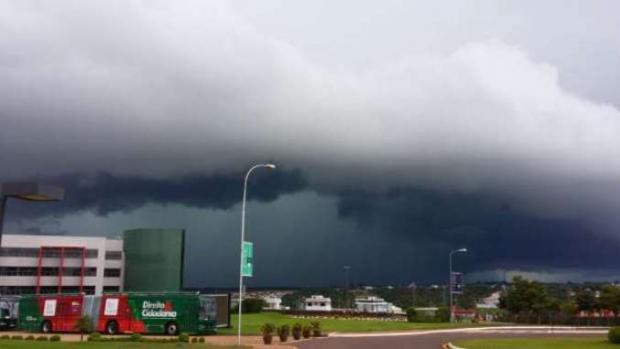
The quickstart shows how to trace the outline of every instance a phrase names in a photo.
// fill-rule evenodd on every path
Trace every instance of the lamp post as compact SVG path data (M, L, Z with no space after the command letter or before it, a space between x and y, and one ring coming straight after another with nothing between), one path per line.
M242 205L241 228L240 256L239 286L238 321L238 345L241 346L242 303L243 279L243 254L245 235L245 211L246 201L247 185L248 179L253 170L260 168L266 168L275 169L277 165L271 164L257 164L250 168L247 172L244 179L244 183Z
M461 248L459 249L450 251L449 256L449 279L448 288L450 304L450 323L454 322L453 321L454 315L453 305L452 274L452 257L454 253L465 253L467 252L467 248Z
M62 188L40 184L35 182L17 182L13 183L3 183L1 192L0 193L0 247L2 242L2 237L4 218L7 203L9 198L14 198L27 201L61 201L64 197L64 189Z

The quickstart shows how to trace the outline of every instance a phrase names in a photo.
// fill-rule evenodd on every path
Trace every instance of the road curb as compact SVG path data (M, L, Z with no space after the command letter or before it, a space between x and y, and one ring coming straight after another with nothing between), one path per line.
M444 349L467 349L465 348L458 347L449 342L450 343L448 343L444 345Z

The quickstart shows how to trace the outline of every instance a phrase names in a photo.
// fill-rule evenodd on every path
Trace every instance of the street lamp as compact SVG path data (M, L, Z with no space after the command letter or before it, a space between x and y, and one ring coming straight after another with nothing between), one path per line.
M1 185L0 200L0 247L2 242L2 237L4 217L8 198L14 198L27 201L61 201L64 197L64 189L57 187L47 185L43 185L35 182L17 182L13 183L4 183Z
M244 261L243 254L245 235L245 211L246 201L247 185L248 179L253 170L260 168L264 168L275 169L277 165L271 164L257 164L250 168L245 175L244 184L242 204L241 229L240 257L239 287L239 298L238 309L239 313L238 318L238 345L241 346L241 329L242 307L243 267Z
M450 305L450 321L452 324L454 316L453 302L452 283L452 257L454 253L465 253L467 252L467 248L461 248L459 249L450 251L449 256L449 281L448 286Z

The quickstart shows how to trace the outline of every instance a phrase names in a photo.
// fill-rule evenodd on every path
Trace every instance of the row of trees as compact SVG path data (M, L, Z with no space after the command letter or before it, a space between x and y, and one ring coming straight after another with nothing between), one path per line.
M616 320L620 312L620 288L612 285L604 285L597 289L591 288L584 288L573 291L564 288L565 295L551 295L547 287L540 282L527 280L521 277L515 277L511 288L501 297L499 306L507 312L507 321L534 323L551 323L590 324L594 313L599 314L598 319L602 316L608 324ZM585 316L581 317L577 316L581 311Z

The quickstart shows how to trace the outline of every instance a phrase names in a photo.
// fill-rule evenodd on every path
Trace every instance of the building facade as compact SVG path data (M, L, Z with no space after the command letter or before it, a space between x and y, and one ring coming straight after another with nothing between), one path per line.
M313 295L310 297L305 299L304 306L305 311L332 311L332 306L330 298L319 295Z
M87 294L100 294L104 292L115 292L124 290L124 263L123 240L119 238L91 237L81 236L4 234L0 251L0 294L63 293L74 293L83 292Z
M185 231L181 229L134 229L123 232L124 243L125 269L125 291L153 292L168 291L180 291L183 285Z
M369 313L380 313L399 314L403 313L402 309L388 302L381 298L373 296L370 296L365 298L357 298L355 301L356 310L360 312Z

